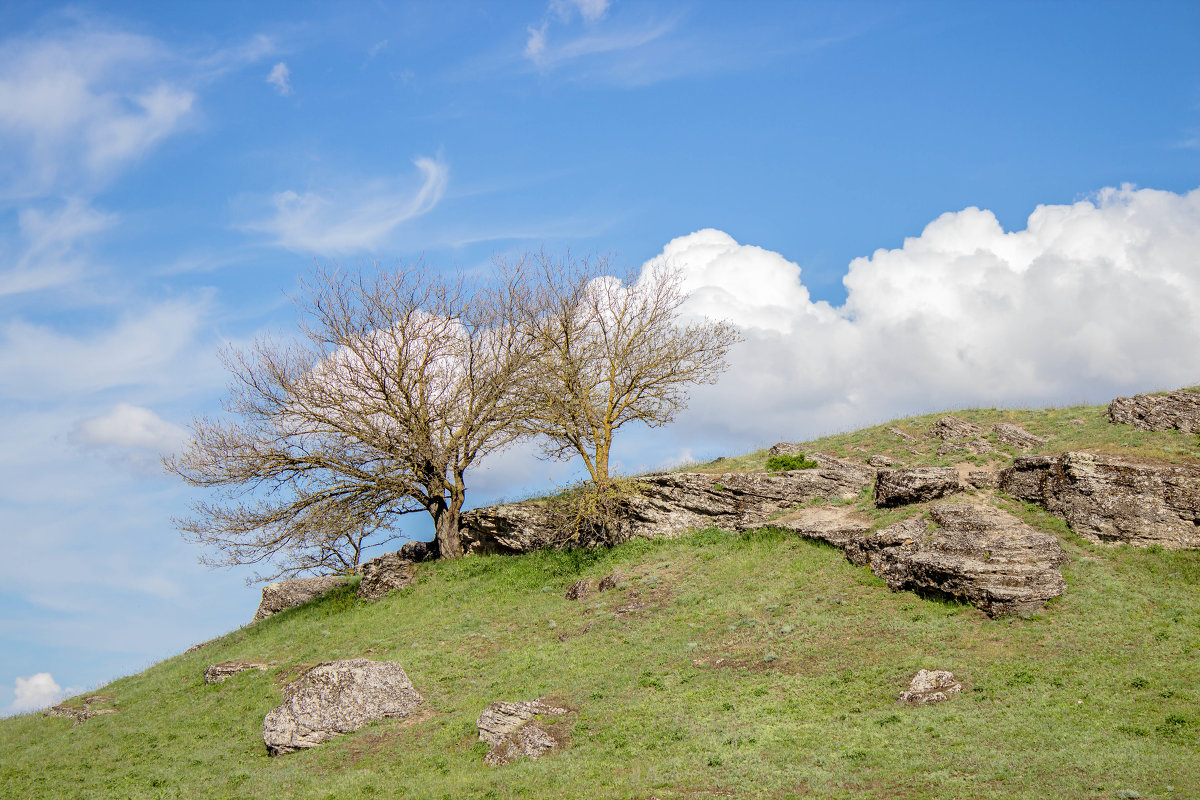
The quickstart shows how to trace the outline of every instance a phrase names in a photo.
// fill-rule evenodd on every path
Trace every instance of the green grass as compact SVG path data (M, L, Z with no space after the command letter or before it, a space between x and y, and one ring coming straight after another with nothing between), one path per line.
M1014 456L1025 454L1055 454L1075 449L1162 460L1174 463L1200 463L1200 436L1173 431L1157 432L1138 431L1130 425L1114 425L1107 420L1107 406L1077 406L1061 408L1020 410L972 409L937 413L902 419L848 433L832 435L801 443L801 449L808 454L819 452L854 461L864 461L871 455L886 455L902 466L945 466L971 460L981 466L1005 466ZM924 437L936 420L948 414L982 425L996 454L976 455L961 451L937 455L941 441ZM681 468L690 471L717 473L765 471L768 455L765 449L747 455ZM1016 423L1033 433L1047 438L1047 442L1029 450L1020 450L996 442L989 427L996 422ZM916 438L915 442L906 441L888 429L897 428Z
M1200 553L1094 546L1071 534L1063 522L1028 504L981 492L983 498L1060 537L1072 560L1064 568L1069 592L1029 619L990 620L971 606L889 591L870 571L850 565L837 549L771 529L741 536L707 529L676 540L638 541L608 550L580 550L420 564L416 585L373 605L357 602L351 585L99 689L119 711L72 728L68 720L29 715L0 721L0 798L663 798L1099 798L1133 790L1146 797L1200 797ZM410 721L384 721L309 751L269 759L261 738L262 717L281 700L281 686L315 662L359 656L400 662L426 700L427 714ZM1200 464L1200 437L1140 431L1107 423L1102 406L1027 411L969 410L954 413L984 426L1010 420L1050 440L1037 451L1051 453L1076 448ZM503 768L486 767L473 722L487 703L548 695L575 707L567 751ZM1000 446L989 456L937 455L938 441L903 442L888 426L922 437L939 413L807 442L803 450L859 460L882 453L902 464L1007 463L1017 452ZM921 668L949 668L966 681L967 689L950 703L924 708L903 707L895 699L912 673ZM204 666L229 659L269 660L273 671L243 673L216 687L202 683ZM573 603L562 595L579 576L597 578L615 569L625 576L618 589ZM879 527L926 510L924 505L876 511L868 489L853 501ZM763 470L766 451L699 467L710 472ZM616 610L635 601L647 604L634 615Z
M1068 594L1032 619L991 621L972 607L890 592L869 571L849 565L837 550L773 530L741 536L708 529L677 540L640 541L609 550L484 557L421 565L418 584L375 605L361 604L347 588L104 687L121 710L72 728L68 721L31 715L0 721L0 795L7 797L367 798L716 797L921 798L1103 797L1127 788L1149 797L1200 795L1200 554L1093 547L1069 537ZM305 665L355 655L401 662L433 713L417 722L385 721L311 750L271 759L261 741L261 721L280 698L280 685ZM489 701L554 695L576 708L569 750L535 761L496 769L484 765L473 722ZM910 674L923 667L946 667L966 679L968 689L951 703L925 708L901 707L895 700ZM272 673L247 672L210 687L200 677L206 664L234 658L264 659L277 665ZM576 602L563 599L565 588L582 575L597 578L614 569L626 575L621 588ZM636 615L615 613L635 595L648 606ZM1037 511L1017 508L1037 525Z

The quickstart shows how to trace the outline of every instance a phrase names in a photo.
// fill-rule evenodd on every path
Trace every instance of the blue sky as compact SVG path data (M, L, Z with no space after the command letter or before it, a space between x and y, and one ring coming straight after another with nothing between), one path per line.
M0 543L0 710L18 710L137 669L249 620L259 591L243 583L250 571L208 572L171 526L191 496L157 469L159 455L179 445L191 415L216 411L225 381L217 349L296 326L287 294L314 261L355 265L422 258L440 268L481 269L493 257L532 248L611 253L628 265L669 257L688 271L692 312L730 316L748 335L728 376L697 395L672 429L629 432L618 453L624 469L644 469L961 404L1101 402L1118 393L1200 382L1200 62L1194 57L1200 10L1196 3L718 3L546 0L541 2L0 4ZM485 502L567 479L573 466L541 463L525 447L479 470L472 501Z

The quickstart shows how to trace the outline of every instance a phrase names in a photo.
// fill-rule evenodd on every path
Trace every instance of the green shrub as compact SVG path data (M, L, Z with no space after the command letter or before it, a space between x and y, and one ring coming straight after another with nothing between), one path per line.
M807 458L802 454L797 454L793 455L784 455L772 456L767 459L766 466L768 471L772 472L816 468L819 464L815 461Z

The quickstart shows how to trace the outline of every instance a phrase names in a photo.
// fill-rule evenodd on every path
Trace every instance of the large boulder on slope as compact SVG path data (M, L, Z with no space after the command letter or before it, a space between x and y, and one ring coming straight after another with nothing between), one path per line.
M423 702L400 664L392 662L378 662L360 658L326 662L313 667L298 680L285 687L283 703L267 714L263 724L263 738L270 755L278 755L316 746L337 736L357 730L371 722L386 718L401 718L411 716Z
M403 558L401 552L383 554L361 565L360 570L362 577L357 592L357 598L369 601L377 601L388 595L392 591L406 588L412 584L415 579L415 569L413 561Z
M1131 424L1138 429L1148 431L1178 430L1185 433L1200 433L1200 390L1181 390L1159 395L1138 395L1131 397L1118 397L1109 404L1108 415L1111 422Z
M347 579L345 576L322 576L293 579L275 582L263 587L260 604L252 620L258 621L286 609L301 605L345 583Z
M1170 464L1090 452L1067 452L1057 456L1029 456L1016 458L1012 466L1000 472L1000 488L1014 497L1034 503L1065 520L1076 534L1096 543L1125 543L1136 546L1158 545L1171 549L1200 549L1200 466Z
M768 523L840 547L852 563L868 567L895 591L904 590L950 596L969 602L993 617L1036 610L1047 600L1065 592L1066 583L1057 567L1067 559L1056 537L1037 530L1005 512L988 505L973 503L937 503L930 507L930 517L942 527L929 530L925 519L919 515L871 534L869 517L843 507L806 508Z

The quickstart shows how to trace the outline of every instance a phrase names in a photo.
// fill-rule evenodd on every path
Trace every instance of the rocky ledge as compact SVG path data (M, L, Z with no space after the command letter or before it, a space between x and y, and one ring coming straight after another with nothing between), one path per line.
M818 498L852 499L874 482L876 469L818 453L808 456L819 464L816 468L769 473L659 473L638 478L640 493L632 497L620 530L607 532L611 542L637 538L673 538L694 529L715 526L736 529L759 523L797 505ZM528 502L491 506L463 514L461 537L466 550L476 553L522 553L550 547L554 539L546 506Z
M1140 395L1116 398L1110 403L1108 414L1111 422L1131 424L1138 429L1148 431L1178 430L1185 433L1200 433L1200 390L1181 390L1159 395Z
M1066 590L1066 582L1057 567L1068 559L1055 536L1036 530L1003 510L984 504L947 502L930 505L929 517L941 527L930 529L924 516L916 516L870 534L866 516L841 508L808 508L769 523L840 547L852 563L869 567L893 589L949 596L971 603L992 617L1032 612Z
M1200 549L1200 466L1168 464L1086 452L1067 452L1057 456L1029 456L1018 458L1011 467L1001 471L999 485L1002 490L1019 499L1035 503L1067 521L1073 532L1091 541L1101 543L1125 543L1136 546L1158 545L1172 549Z

